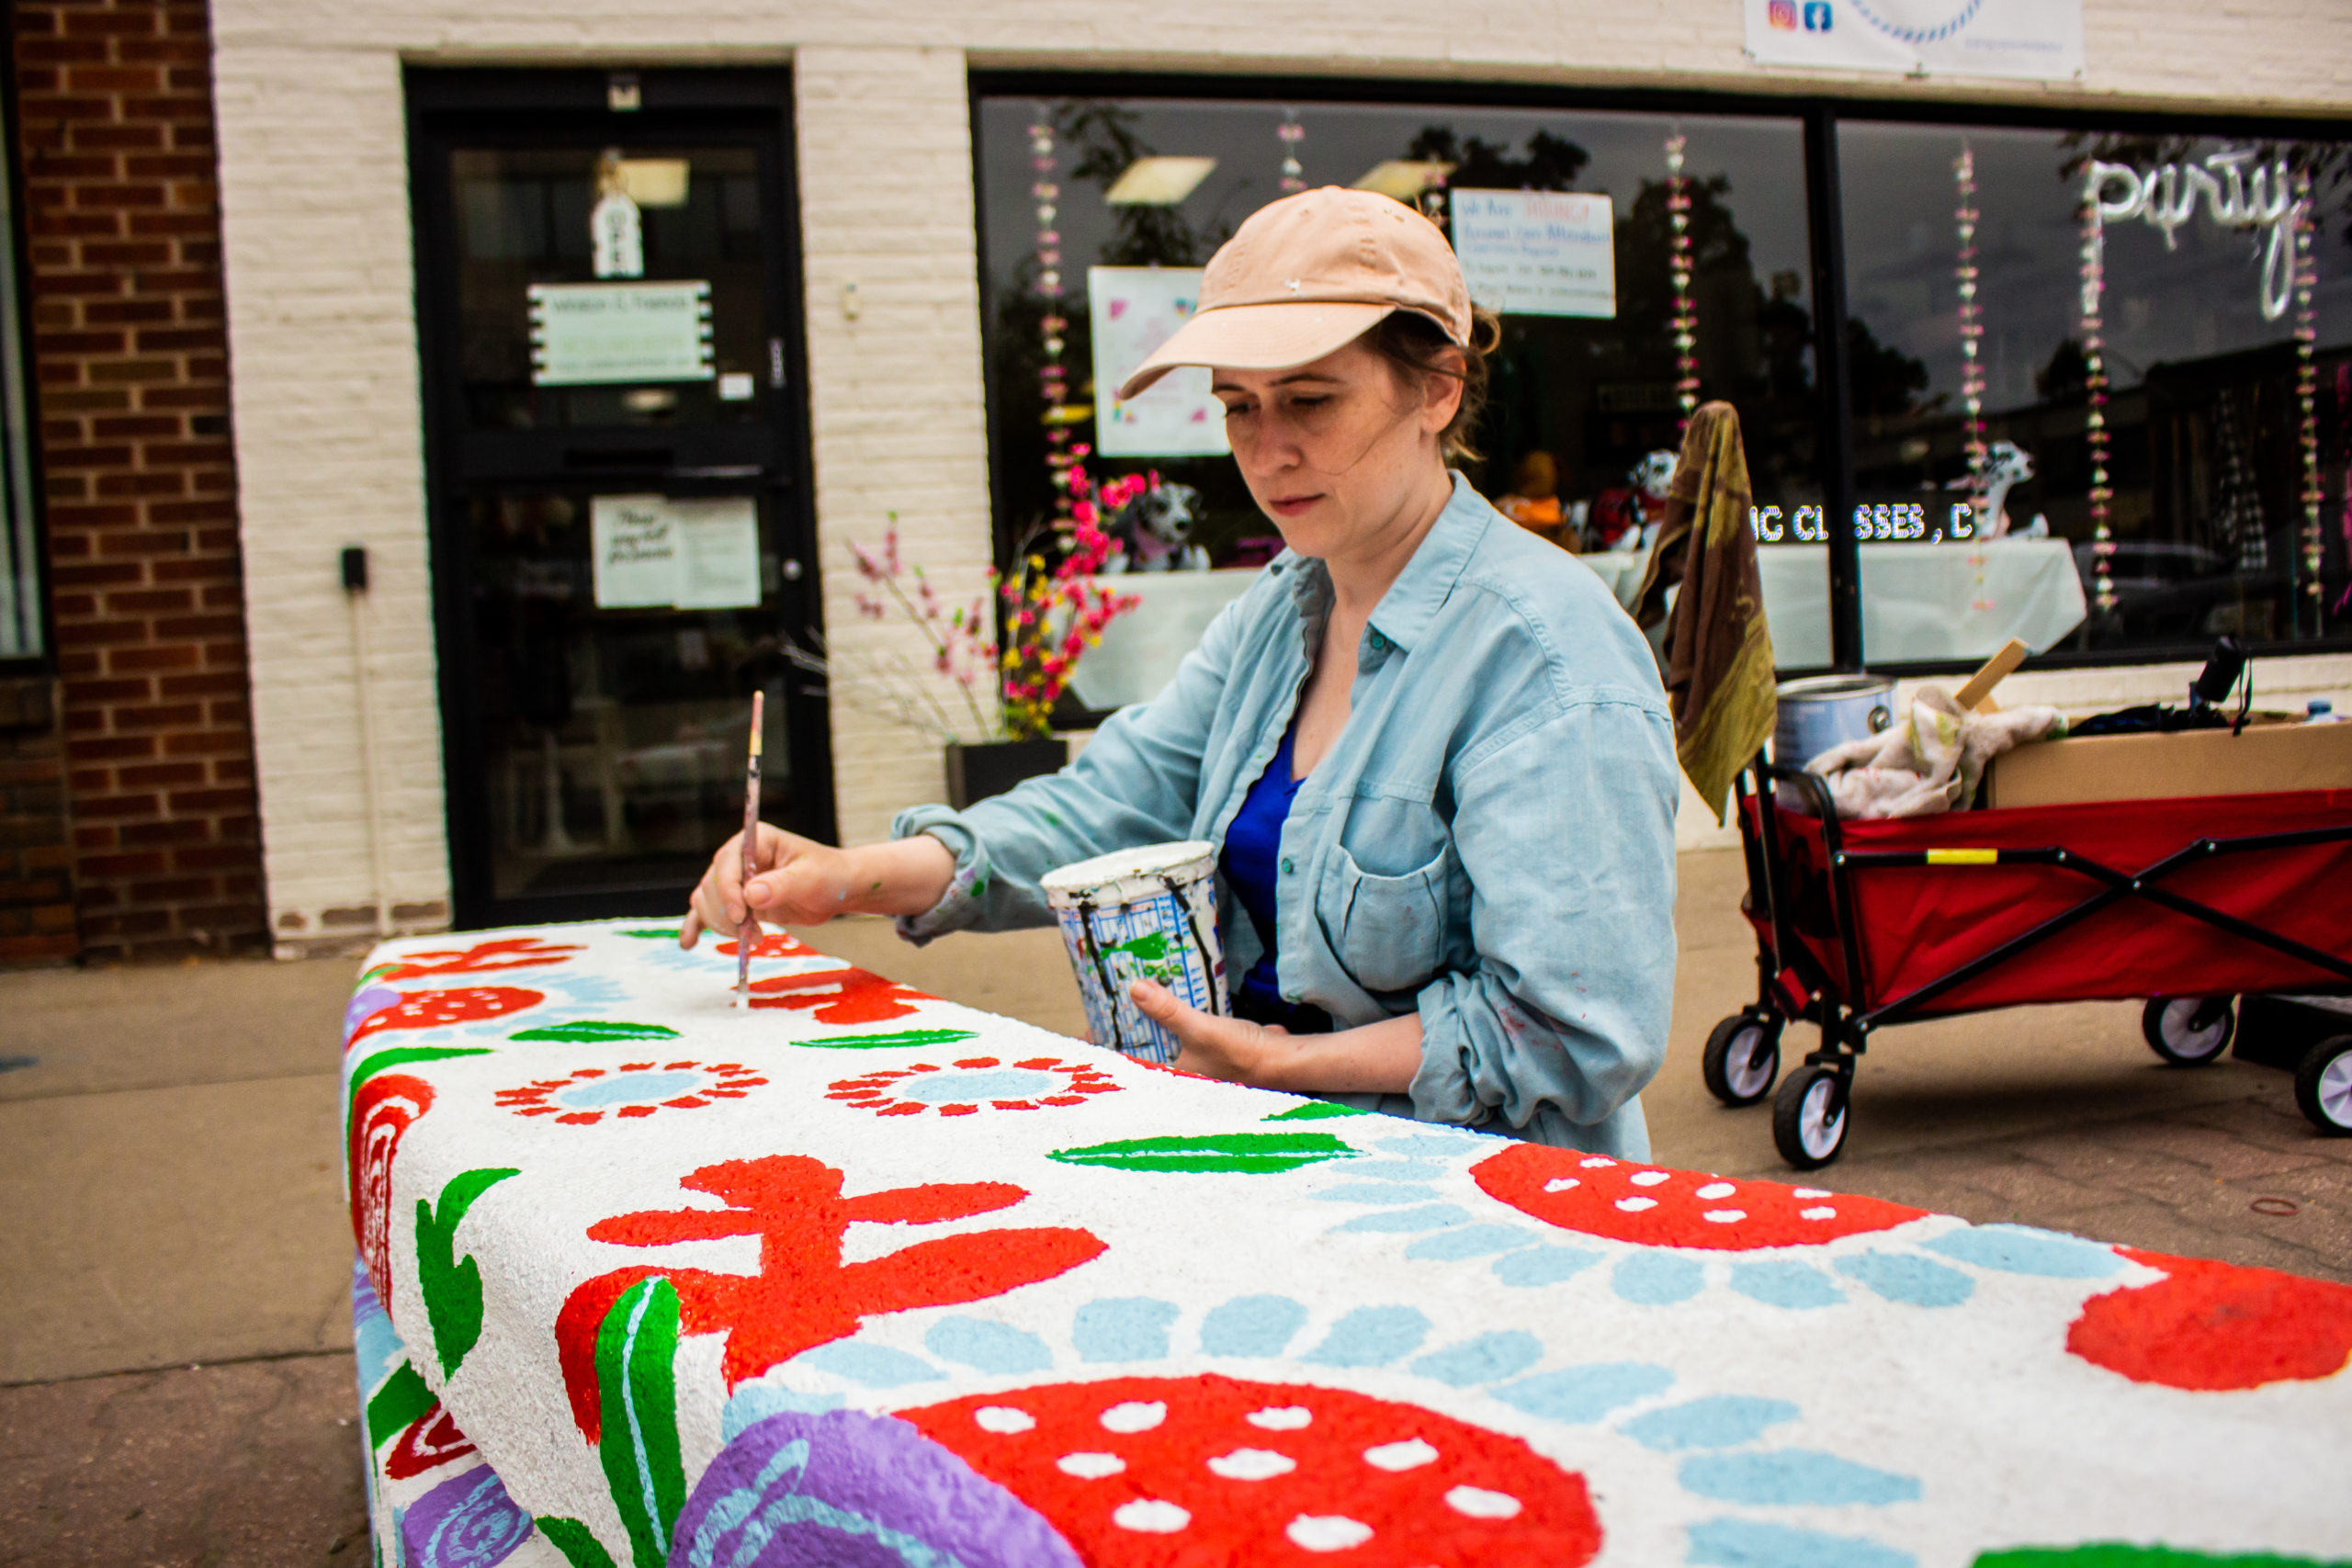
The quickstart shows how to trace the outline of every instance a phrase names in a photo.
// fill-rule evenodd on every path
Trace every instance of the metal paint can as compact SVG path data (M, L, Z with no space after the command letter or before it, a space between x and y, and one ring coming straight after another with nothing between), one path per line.
M1810 677L1781 682L1777 688L1778 714L1771 749L1772 761L1780 766L1801 767L1834 746L1882 733L1894 720L1894 684L1892 680L1867 672ZM1785 784L1775 795L1783 808L1810 810L1810 803Z
M1219 1015L1228 1012L1224 959L1216 921L1216 845L1196 840L1119 852L1055 869L1040 880L1063 934L1094 1043L1150 1062L1172 1061L1181 1045L1176 1038L1140 1012L1127 995L1135 979L1153 979L1195 1009Z

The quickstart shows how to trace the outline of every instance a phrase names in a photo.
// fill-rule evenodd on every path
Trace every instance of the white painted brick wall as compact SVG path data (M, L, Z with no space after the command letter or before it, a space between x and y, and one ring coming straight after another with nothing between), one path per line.
M763 0L216 0L214 9L224 222L259 772L271 910L285 934L314 937L324 910L371 904L349 624L334 564L340 546L367 543L376 569L369 625L394 902L427 905L447 897L400 68L403 61L537 64L796 62L820 544L829 626L845 651L907 646L854 614L846 539L878 537L888 510L900 512L906 549L948 588L976 589L990 551L965 67L1019 66L1442 77L2144 107L2195 104L2352 116L2352 7L2338 0L2086 0L2087 77L2053 87L1763 72L1745 59L1736 0L1318 0L1272 8L1256 0L1201 0L1182 6L1044 0L920 0L891 6ZM877 717L873 694L843 680L834 698L838 807L846 839L876 837L896 806L940 793L940 760L933 744ZM2341 692L2351 682L2338 661L2272 662L2275 680ZM2115 672L2115 688L2171 692L2171 674ZM859 318L842 312L842 285L859 284Z

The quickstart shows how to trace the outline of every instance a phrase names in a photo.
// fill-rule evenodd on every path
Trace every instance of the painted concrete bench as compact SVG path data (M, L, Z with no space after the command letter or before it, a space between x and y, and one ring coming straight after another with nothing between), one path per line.
M359 1367L381 1560L414 1565L864 1565L1694 1563L1809 1568L2324 1559L2352 1541L2352 1288L1949 1217L1816 1189L1615 1162L1180 1076L916 992L776 936L755 951L752 1009L731 1008L732 944L681 953L667 926L618 921L397 942L373 954L349 1010L345 1054Z

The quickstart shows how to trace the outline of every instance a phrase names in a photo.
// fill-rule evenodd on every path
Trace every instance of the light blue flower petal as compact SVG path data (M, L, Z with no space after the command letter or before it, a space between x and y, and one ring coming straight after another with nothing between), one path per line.
M1974 1280L1959 1270L1917 1256L1872 1251L1839 1259L1835 1266L1839 1273L1857 1280L1882 1296L1894 1301L1927 1307L1949 1307L1966 1302L1973 1292Z
M2011 1224L1991 1224L1955 1231L1924 1245L1951 1258L1983 1268L2015 1273L2063 1279L2098 1279L2120 1270L2123 1260L2109 1247L2060 1233Z
M1258 1295L1233 1299L1210 1311L1200 1328L1202 1351L1213 1356L1278 1357L1307 1319L1306 1308L1293 1299L1276 1295Z
M1444 1133L1431 1132L1383 1139L1376 1145L1386 1153L1405 1157L1430 1157L1444 1159L1476 1152L1491 1152L1499 1145L1498 1141L1484 1134L1457 1131Z
M1566 1246L1543 1246L1506 1256L1493 1264L1493 1272L1504 1285L1521 1288L1541 1287L1566 1280L1599 1262L1603 1255L1596 1250Z
M1457 1388L1473 1386L1521 1373L1543 1359L1544 1346L1533 1335L1520 1330L1488 1333L1423 1356L1412 1362L1410 1370Z
M817 1347L794 1359L793 1364L806 1366L871 1387L893 1387L915 1382L934 1381L944 1376L939 1370L921 1359L899 1350L847 1339Z
M1072 1338L1081 1359L1091 1362L1160 1359L1169 1355L1169 1332L1179 1314L1179 1307L1166 1301L1141 1297L1099 1299L1083 1303L1076 1313Z
M934 1324L925 1335L925 1346L936 1356L982 1371L999 1374L1024 1374L1048 1371L1053 1366L1052 1355L1042 1339L1033 1333L989 1320L967 1317L950 1317Z
M1420 1203L1439 1197L1439 1190L1433 1185L1390 1182L1352 1182L1307 1194L1313 1200L1332 1202L1394 1205Z
M1584 1365L1533 1376L1491 1391L1495 1398L1529 1414L1568 1424L1597 1422L1613 1409L1661 1393L1673 1382L1673 1375L1665 1366L1629 1362Z
M1442 1162L1418 1158L1370 1158L1350 1162L1345 1168L1350 1179L1408 1182L1426 1182L1435 1180L1448 1174L1450 1168Z
M1683 1461L1678 1477L1685 1489L1708 1497L1746 1505L1806 1505L1884 1504L1917 1500L1922 1490L1917 1478L1874 1469L1826 1453L1800 1450L1701 1455Z
M1465 1223L1470 1215L1458 1205L1436 1203L1409 1208L1363 1214L1335 1227L1335 1232L1360 1232L1406 1234L1435 1230Z
M722 1440L730 1441L749 1426L779 1413L814 1414L840 1407L845 1403L839 1394L810 1394L757 1382L741 1385L727 1401L722 1411Z
M1724 1517L1690 1527L1688 1562L1704 1568L1917 1568L1913 1555L1872 1541L1771 1523Z
M1506 1224L1473 1224L1422 1237L1407 1247L1406 1258L1419 1260L1453 1261L1506 1251L1527 1243L1530 1233L1519 1227Z
M1826 1274L1810 1265L1792 1261L1769 1260L1734 1264L1730 1281L1732 1289L1755 1300L1784 1308L1807 1309L1835 1304L1844 1300L1844 1294Z
M1416 1308L1402 1306L1354 1308L1336 1323L1319 1346L1302 1359L1311 1363L1346 1367L1384 1366L1411 1353L1419 1346L1431 1326L1428 1318Z
M1620 1429L1645 1446L1656 1451L1730 1448L1752 1441L1771 1426L1795 1418L1801 1413L1795 1404L1777 1399L1717 1394L1652 1411L1627 1421Z
M1660 1305L1679 1303L1698 1294L1704 1283L1703 1267L1700 1260L1667 1253L1645 1251L1632 1254L1618 1264L1612 1279L1613 1289L1619 1297L1637 1304Z

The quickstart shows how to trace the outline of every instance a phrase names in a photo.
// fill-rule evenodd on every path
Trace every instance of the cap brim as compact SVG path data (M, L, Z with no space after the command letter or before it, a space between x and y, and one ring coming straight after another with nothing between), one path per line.
M1284 369L1309 363L1343 347L1399 308L1388 303L1341 301L1279 301L1271 303L1228 306L1196 312L1125 378L1117 390L1119 400L1132 400L1174 367L1198 366L1259 370Z

